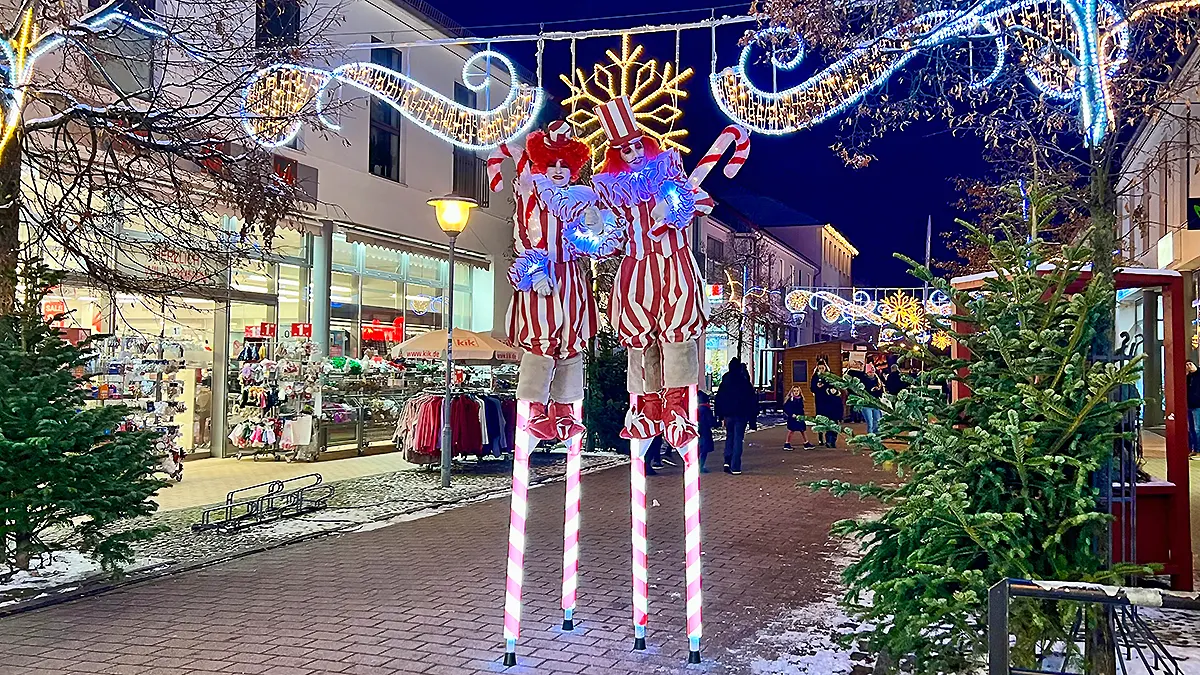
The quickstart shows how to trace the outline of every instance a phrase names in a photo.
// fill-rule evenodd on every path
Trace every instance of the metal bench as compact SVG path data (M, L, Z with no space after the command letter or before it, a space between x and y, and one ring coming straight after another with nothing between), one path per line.
M194 531L218 530L224 532L232 532L253 525L311 512L326 507L334 492L334 486L323 483L321 474L314 473L283 480L275 480L235 490L228 493L224 504L206 509L202 514L200 522L191 525Z

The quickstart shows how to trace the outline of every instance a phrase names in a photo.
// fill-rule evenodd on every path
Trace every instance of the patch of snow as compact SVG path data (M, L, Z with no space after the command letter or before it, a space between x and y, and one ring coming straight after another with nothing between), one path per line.
M18 571L4 583L0 583L0 592L20 589L50 587L75 582L100 573L101 569L99 563L77 551L55 552L46 565L29 571Z

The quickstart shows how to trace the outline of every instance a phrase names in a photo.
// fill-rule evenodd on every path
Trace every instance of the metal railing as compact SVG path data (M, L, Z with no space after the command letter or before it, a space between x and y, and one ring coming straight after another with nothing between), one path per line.
M1187 593L1156 589L1120 587L1077 582L1033 581L1018 579L1005 579L991 587L988 599L988 675L1063 675L1070 673L1068 659L1063 654L1063 666L1057 670L1013 668L1010 661L1011 639L1009 621L1010 600L1020 597L1040 600L1077 602L1081 604L1067 639L1077 644L1083 640L1084 618L1082 605L1091 604L1107 607L1113 624L1117 658L1121 660L1120 673L1128 672L1123 664L1138 658L1147 673L1184 674L1179 665L1138 612L1138 608L1149 607L1174 610L1200 611L1200 593Z

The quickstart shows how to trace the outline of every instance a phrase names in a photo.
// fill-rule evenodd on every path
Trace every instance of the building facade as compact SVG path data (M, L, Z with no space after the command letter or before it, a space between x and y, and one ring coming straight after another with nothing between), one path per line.
M503 335L503 317L512 292L505 273L512 235L510 193L488 194L483 157L458 149L404 119L398 112L368 97L357 97L338 108L338 132L304 130L287 146L273 150L276 173L303 189L307 203L283 222L271 244L214 277L211 261L195 259L138 221L113 223L127 239L147 242L138 260L124 261L116 250L111 264L135 266L198 280L195 286L166 302L133 294L107 294L92 287L85 266L59 247L36 235L36 223L24 228L26 240L40 243L43 258L68 272L67 280L47 298L45 312L70 311L69 326L81 333L112 333L117 349L178 354L186 366L176 375L186 412L179 416L184 451L231 455L227 434L233 424L241 355L267 338L272 344L298 333L310 335L324 355L358 357L372 353L385 354L394 345L427 331L443 328L444 303L454 295L454 327ZM391 0L380 3L355 1L342 8L344 19L332 39L345 45L390 41L394 35L451 36L462 30L425 3ZM463 64L472 52L465 47L449 46L405 51L388 49L350 50L339 57L348 62L369 60L401 71L464 105L482 107L462 81ZM482 205L473 211L466 231L458 237L453 289L450 284L447 240L426 200L449 193L474 198ZM114 60L113 82L136 82L156 76ZM232 210L214 203L212 215L232 237L243 226ZM255 15L251 2L247 22L260 37L279 31L278 22ZM506 74L500 73L491 95L504 95ZM266 5L295 4L298 0L272 0Z

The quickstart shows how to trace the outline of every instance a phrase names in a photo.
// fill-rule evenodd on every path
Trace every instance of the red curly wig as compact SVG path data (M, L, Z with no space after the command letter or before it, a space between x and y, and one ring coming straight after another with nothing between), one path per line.
M620 154L620 147L615 147L610 145L606 151L604 163L599 169L599 173L612 174L620 173L631 170ZM653 159L662 153L661 148L655 139L648 135L644 135L640 137L643 146L645 156L647 160Z
M547 169L561 160L571 171L571 180L577 180L583 168L590 159L590 151L587 145L573 138L564 138L552 144L547 141L545 132L539 130L529 134L526 141L526 150L532 164L533 172L541 174L546 173Z

